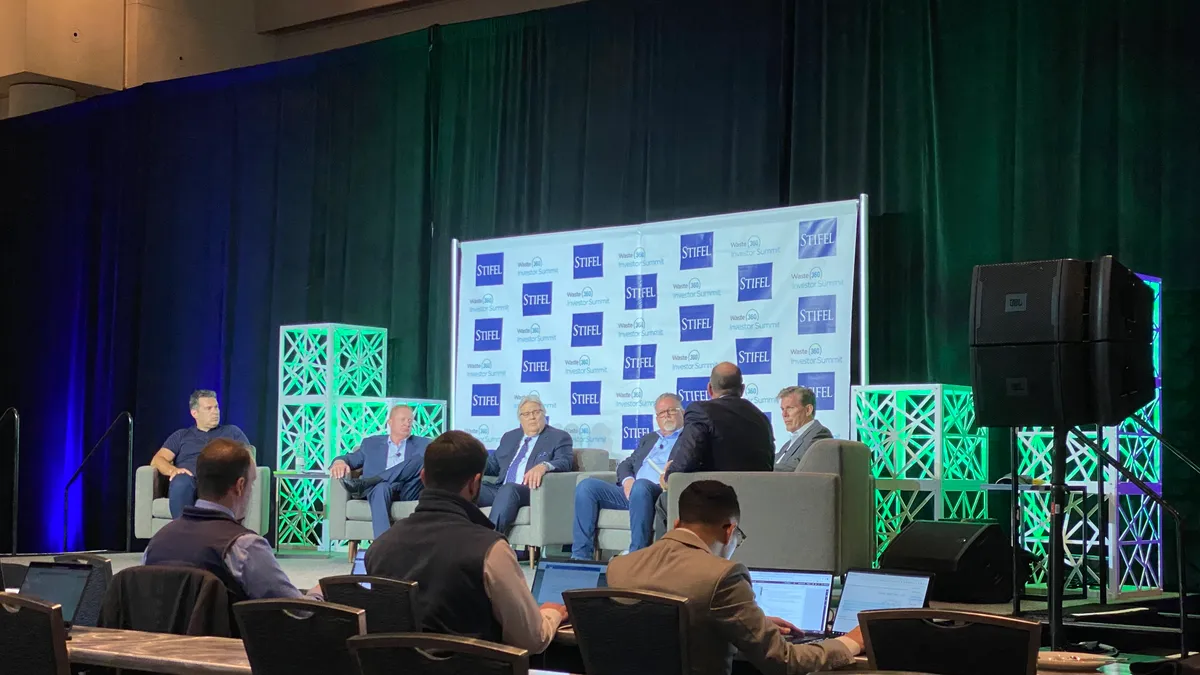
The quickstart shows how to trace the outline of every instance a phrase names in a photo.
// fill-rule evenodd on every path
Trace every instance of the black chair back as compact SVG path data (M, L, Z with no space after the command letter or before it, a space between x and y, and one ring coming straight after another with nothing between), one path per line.
M158 565L138 565L124 569L115 575L105 596L98 623L101 627L183 635L223 637L239 637L232 607L237 597L212 573L193 567Z
M347 644L357 661L362 675L393 675L398 672L410 675L459 675L465 673L473 675L527 675L529 668L528 651L508 646L471 638L423 633L372 635L351 638Z
M421 625L416 616L415 601L418 586L417 582L403 581L376 576L356 575L344 575L324 578L319 582L326 601L366 610L367 633L406 633L421 632Z
M0 592L7 588L19 589L23 582L28 569L27 565L16 563L6 563L0 563L0 579L3 583L3 587L0 588Z
M1037 671L1037 656L1041 640L1040 623L978 613L928 609L862 611L858 616L871 668L892 671L924 671L946 675L1034 675Z
M280 600L269 599L240 602L234 605L234 612L254 675L294 675L298 673L321 673L325 675L357 675L357 667L347 647L349 637L365 634L365 613L362 609L305 599Z
M97 626L105 595L113 577L112 563L110 559L99 555L87 553L72 553L54 556L53 561L61 563L88 564L94 569L89 577L73 620L73 625L88 626Z
M685 598L661 593L605 588L567 591L563 593L588 675L637 675L641 673L657 675L686 675L689 671L688 637L689 617Z
M66 632L61 612L61 606L0 592L0 652L4 665L3 671L28 675L69 675L70 670L66 646Z

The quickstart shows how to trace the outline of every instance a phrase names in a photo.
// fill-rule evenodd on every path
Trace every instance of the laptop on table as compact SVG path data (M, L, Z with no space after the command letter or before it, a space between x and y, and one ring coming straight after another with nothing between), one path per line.
M751 583L757 603L766 615L784 619L807 634L825 633L832 590L833 575L827 572L785 570L766 568L750 568Z
M531 590L532 594L539 605L548 602L563 603L562 592L570 590L602 588L607 587L606 574L607 564L602 562L561 561L543 560L538 563Z
M831 630L817 635L809 635L802 641L806 642L845 635L859 626L858 614L863 611L887 609L902 609L926 607L932 583L932 575L928 573L888 570L871 570L855 569L847 572Z
M19 592L22 597L31 597L47 602L60 605L64 625L69 628L74 620L88 582L93 570L92 566L85 564L50 562L30 562Z

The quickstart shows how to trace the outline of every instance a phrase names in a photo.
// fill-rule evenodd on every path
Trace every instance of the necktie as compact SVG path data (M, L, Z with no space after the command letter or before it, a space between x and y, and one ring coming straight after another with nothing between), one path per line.
M525 437L524 441L519 451L511 463L505 478L505 483L511 483L516 481L518 470L528 454L530 443L532 439L529 437Z
M791 448L792 445L797 442L798 438L797 437L793 437L785 444L776 457L777 462L783 459Z

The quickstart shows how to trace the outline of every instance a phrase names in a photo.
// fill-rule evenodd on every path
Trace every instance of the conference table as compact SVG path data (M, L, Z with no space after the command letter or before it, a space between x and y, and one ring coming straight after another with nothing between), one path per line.
M111 667L176 675L252 675L242 640L229 638L185 636L137 631L99 628L74 627L67 642L69 660L72 664ZM530 669L531 675L564 675L557 672Z

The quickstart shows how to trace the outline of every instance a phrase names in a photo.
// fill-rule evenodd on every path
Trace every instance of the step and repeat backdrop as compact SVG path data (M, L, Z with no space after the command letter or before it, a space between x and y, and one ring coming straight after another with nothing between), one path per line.
M551 424L572 433L576 447L603 448L618 458L632 451L642 435L654 429L653 402L662 393L675 392L687 403L704 399L710 369L720 361L737 362L745 376L746 397L770 416L778 440L787 437L775 397L786 385L806 385L816 393L819 419L841 438L849 438L852 312L858 201L848 201L646 224L460 243L452 426L473 433L491 450L504 432L518 426L517 402L528 393L541 397Z

